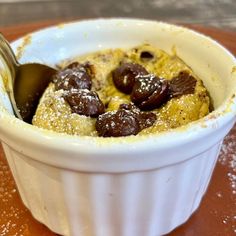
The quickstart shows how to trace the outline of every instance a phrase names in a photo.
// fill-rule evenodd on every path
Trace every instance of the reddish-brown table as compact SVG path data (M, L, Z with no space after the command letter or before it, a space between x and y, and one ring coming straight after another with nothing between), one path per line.
M208 189L199 208L186 223L168 235L171 236L230 236L236 235L236 126L227 137L226 137L221 154ZM32 236L51 236L56 235L38 222L31 216L30 212L26 209L21 200L0 145L0 236L11 236L15 235ZM236 55L236 32L231 32L213 28L206 28L202 26L193 25L187 26L191 28L208 35L217 40ZM9 27L7 28L0 28L0 31L6 36L8 40L13 40L29 32L61 22L59 21L50 21Z

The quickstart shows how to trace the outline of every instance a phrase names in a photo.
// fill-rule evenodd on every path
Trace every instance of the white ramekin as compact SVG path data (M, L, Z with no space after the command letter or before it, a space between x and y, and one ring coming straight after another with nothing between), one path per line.
M16 41L12 45L22 63L36 61L52 65L77 55L107 48L130 47L146 42L150 43L170 53L174 50L180 58L184 60L204 82L212 97L216 109L203 119L172 131L140 137L103 138L71 136L41 129L25 123L17 119L13 115L3 80L0 81L0 137L11 169L24 204L29 208L35 218L46 225L55 232L62 235L85 236L154 236L166 234L187 220L198 207L210 180L223 138L234 124L236 112L236 62L234 57L225 49L213 40L198 33L181 27L158 22L134 19L100 19L83 21L60 25L36 32ZM1 77L5 80L10 79L8 69L1 58Z

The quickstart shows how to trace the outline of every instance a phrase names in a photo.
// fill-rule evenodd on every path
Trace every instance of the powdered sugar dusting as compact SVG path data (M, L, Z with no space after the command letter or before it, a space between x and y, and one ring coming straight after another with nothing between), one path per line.
M20 219L27 211L27 209L18 207L12 206L12 201L18 198L15 196L18 194L16 189L15 186L13 179L11 178L10 171L7 165L4 161L0 160L0 180L1 178L0 185L0 236L7 236L14 235L16 236L25 235L24 232L26 231L27 225L23 223L19 225Z
M234 209L236 208L236 125L229 134L225 137L219 157L219 163L224 166L227 166L228 171L227 176L229 182L230 188L232 191L232 196L234 200L234 204L231 206L233 210ZM236 233L236 211L231 211L234 212L233 215L229 216L230 215L225 216L222 220L223 224L232 224L232 230L235 235ZM216 196L220 197L218 192Z
M223 143L219 158L219 162L223 165L228 165L230 170L227 175L229 179L233 194L235 194L236 196L236 132L232 132L236 129L235 127L228 136L227 135Z

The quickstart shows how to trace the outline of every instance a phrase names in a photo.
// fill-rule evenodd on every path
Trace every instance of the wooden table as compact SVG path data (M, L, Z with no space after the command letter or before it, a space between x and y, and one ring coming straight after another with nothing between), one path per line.
M230 236L236 235L236 160L235 156L236 150L236 125L231 133L226 137L220 157L215 170L209 187L200 207L185 224L181 226L169 234L169 236ZM56 235L44 226L35 220L24 206L21 201L13 179L5 158L1 146L0 148L0 236L11 236L15 235L32 236L51 236ZM236 38L236 32L224 31L214 28L207 28L195 25L191 25L190 27L206 34L216 39L224 45L236 55L236 45L234 42ZM47 21L45 22L37 23L1 28L0 29L10 41L34 30L57 23L59 21Z

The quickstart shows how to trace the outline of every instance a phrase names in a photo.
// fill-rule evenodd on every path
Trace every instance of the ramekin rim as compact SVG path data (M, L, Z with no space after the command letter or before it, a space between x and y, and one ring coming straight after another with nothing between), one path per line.
M204 133L211 132L211 127L222 126L234 118L236 114L236 95L232 94L221 106L203 118L184 126L169 131L141 136L131 136L115 138L92 137L86 136L76 136L54 132L54 131L47 130L28 124L5 112L2 109L0 117L4 120L5 125L1 129L7 132L11 129L14 129L13 135L20 137L22 133L22 128L27 132L27 136L21 137L30 143L34 142L40 145L45 145L49 146L53 144L67 149L79 147L80 152L82 146L84 151L97 152L114 150L115 151L119 151L120 145L130 151L133 145L129 144L139 144L145 140L147 141L153 139L159 139L166 138L165 142L160 143L164 145L163 147L173 144L177 145L185 140L186 140L186 133L191 133L187 139L199 137L200 132ZM176 28L190 31L194 34L207 39L222 49L229 55L236 65L236 60L232 54L220 44L210 37L185 27L160 21L132 18L99 18L97 19L90 19L68 22L65 25L90 22L113 21L124 21L148 23L156 23L171 27L176 27ZM52 26L33 32L32 34L58 27L58 25ZM174 140L169 138L174 134L177 138ZM151 148L140 145L139 148ZM21 38L13 42L14 43L23 39ZM67 143L66 147L58 144L64 144ZM80 145L76 145L76 142L80 142ZM86 146L87 143L92 146ZM102 144L103 141L105 145Z

